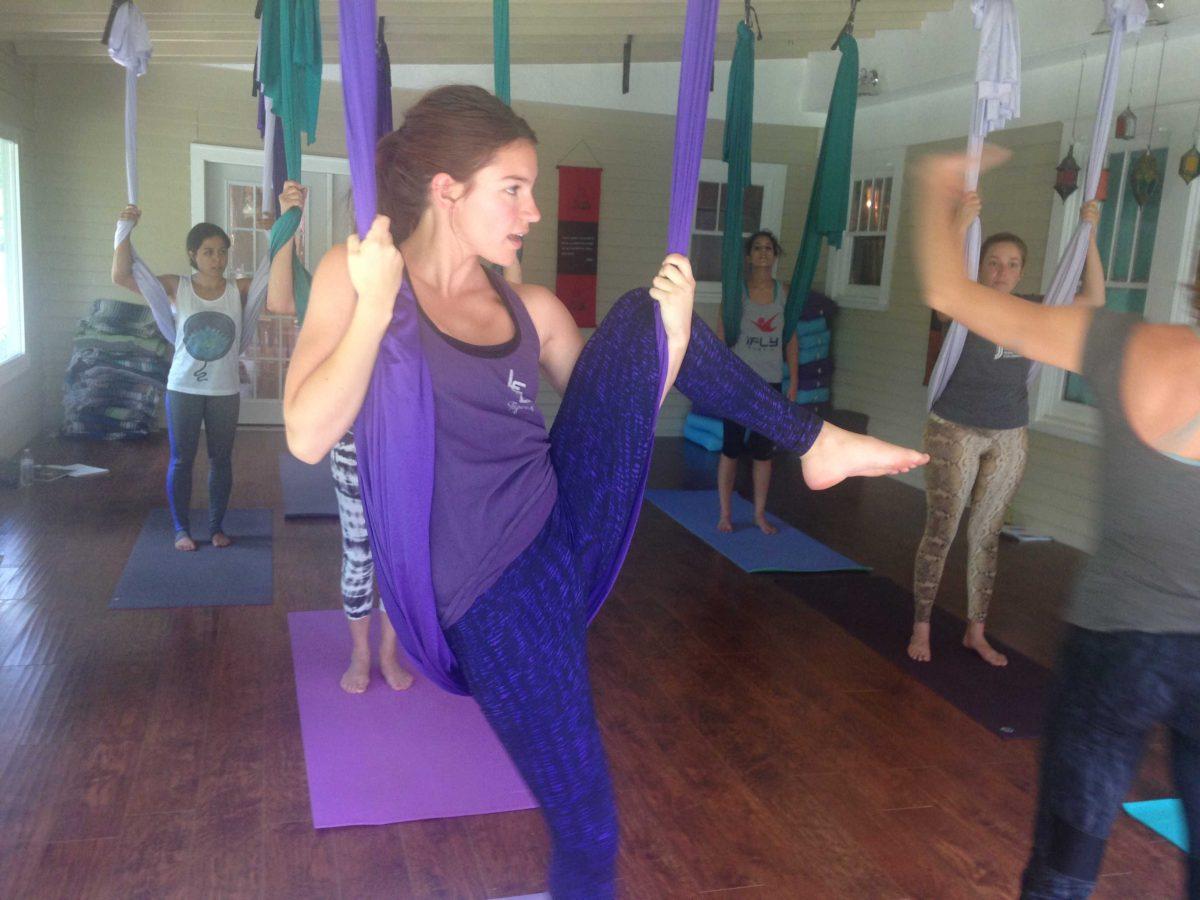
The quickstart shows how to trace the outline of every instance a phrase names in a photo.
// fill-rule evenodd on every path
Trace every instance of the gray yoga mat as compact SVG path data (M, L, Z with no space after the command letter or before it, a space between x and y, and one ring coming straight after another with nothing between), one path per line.
M270 605L273 593L272 512L266 509L228 509L223 523L224 531L235 541L229 548L214 548L209 541L206 510L192 510L193 536L199 548L194 553L174 550L174 529L169 510L155 509L150 512L134 546L109 605L112 609L138 609L202 606Z
M332 473L327 458L316 465L303 462L286 451L279 454L279 471L283 497L285 518L302 518L339 517L338 506Z

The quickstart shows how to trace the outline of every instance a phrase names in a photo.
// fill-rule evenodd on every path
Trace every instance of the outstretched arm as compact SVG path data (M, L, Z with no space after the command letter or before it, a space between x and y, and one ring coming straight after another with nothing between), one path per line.
M284 419L289 450L300 459L312 463L318 462L351 427L364 401L381 342L390 323L396 295L403 276L403 258L391 239L388 218L378 215L362 242L352 234L345 245L334 246L321 261L314 278L305 327L301 329L287 375L284 394Z
M1036 361L1077 372L1081 370L1084 343L1092 312L1088 306L1047 307L987 288L966 277L960 237L954 223L963 198L962 185L967 161L965 156L929 156L918 164L915 255L925 302L935 310L957 321L979 336ZM985 164L992 167L1007 157L994 148L988 148L984 156Z
M113 283L140 295L143 294L133 275L133 257L131 240L127 237L114 250L111 272L111 278ZM169 297L174 300L178 284L178 276L174 275L156 276ZM141 211L137 206L130 204L117 216L121 220L131 220L136 224L140 219Z
M1105 284L1105 275L1097 244L1097 234L1100 218L1099 204L1094 200L1085 204L1081 210L1080 218L1091 223L1091 231L1080 293L1073 299L1076 305L1092 307L1103 307L1106 301Z
M293 282L293 257L295 241L294 236L281 247L272 261L267 291L266 306L268 311L275 314L295 314L296 310ZM283 190L279 197L280 212L281 216L293 207L302 207L305 196L305 189L296 181L285 181Z

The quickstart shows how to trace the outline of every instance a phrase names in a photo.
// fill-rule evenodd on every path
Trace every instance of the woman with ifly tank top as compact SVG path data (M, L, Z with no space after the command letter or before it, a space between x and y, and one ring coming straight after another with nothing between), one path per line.
M225 279L231 240L219 226L202 222L188 231L186 247L193 275L163 275L158 279L172 302L176 334L175 351L167 383L166 406L170 453L166 489L174 527L174 547L182 551L194 551L197 545L189 533L192 473L203 423L209 460L209 532L213 547L224 548L233 543L223 530L223 520L232 487L232 453L240 406L239 360L243 313L251 278ZM271 262L267 300L292 295L292 240L287 241ZM112 282L141 294L133 275L132 245L127 238L113 251ZM301 203L301 186L288 180L279 199L282 212ZM118 218L138 222L142 211L132 204L124 209Z
M969 503L967 584L968 614L963 644L992 665L1004 666L1008 660L985 639L985 624L995 582L1000 533L1006 512L1020 485L1027 457L1029 412L1027 382L1031 363L1013 350L969 332L955 370L927 419L923 446L931 459L925 471L927 511L926 524L914 565L914 623L908 649L909 656L916 661L930 661L929 623L947 557L964 511ZM1012 296L1023 274L1028 249L1022 239L1003 231L986 238L980 250L979 283ZM1074 303L1096 307L1104 304L1104 274L1094 236L1099 218L1099 206L1093 202L1084 205L1081 216L1093 225L1081 292ZM978 195L970 191L964 198L955 223L963 239L982 208ZM1036 304L1040 297L1021 297Z
M932 157L920 164L917 224L917 256L927 303L988 340L1041 362L1085 375L1103 418L1099 546L1075 585L1065 616L1070 626L1061 652L1042 745L1041 781L1032 854L1022 882L1023 898L1084 898L1093 890L1112 822L1131 783L1148 732L1160 722L1170 728L1175 779L1192 839L1188 862L1188 896L1200 896L1200 630L1200 336L1193 327L1148 324L1138 316L1078 305L1046 309L969 281L962 268L961 242L951 223L960 198L966 161L963 157Z
M784 290L774 276L774 269L781 247L772 232L764 230L751 235L745 243L746 269L747 273L738 338L732 348L735 354L775 390L781 390L782 361L786 357L789 373L788 401L795 402L798 386L798 341L794 333L788 342L785 354L782 339L784 324ZM731 419L723 421L723 445L718 464L718 489L720 509L718 531L732 533L732 497L739 458L745 454L751 456L755 523L768 536L778 531L766 518L765 511L775 447L770 439ZM716 333L721 340L725 340L723 320L718 317Z
M617 558L646 475L644 453L663 397L661 376L718 412L735 411L787 448L802 452L804 475L812 487L826 487L852 474L891 474L923 463L924 455L830 427L768 388L692 315L694 284L687 258L673 254L664 261L648 292L631 292L612 308L586 346L568 310L550 291L532 284L511 285L480 264L511 265L539 211L532 194L538 171L534 132L507 105L478 87L448 86L427 93L376 148L380 212L367 235L331 250L318 266L306 319L288 373L284 408L289 446L298 457L315 463L341 438L358 414L399 295L419 309L420 340L434 401L434 468L429 550L437 618L463 679L540 805L551 834L550 892L556 899L613 897L618 832L613 794L592 703L586 651L589 594L597 587L580 574L601 570L595 560ZM549 434L535 400L543 376L564 398ZM655 302L665 331L665 348L658 343Z

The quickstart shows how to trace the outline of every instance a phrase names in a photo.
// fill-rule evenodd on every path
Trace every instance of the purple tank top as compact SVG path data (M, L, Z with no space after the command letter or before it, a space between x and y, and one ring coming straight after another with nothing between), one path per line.
M421 312L421 342L431 377L435 408L434 479L430 526L432 578L439 620L444 629L453 625L537 536L557 499L557 481L549 456L550 442L544 419L535 402L538 393L540 344L535 327L519 297L503 279L488 272L492 285L506 306L515 326L515 337L500 346L478 346L459 341L443 333Z

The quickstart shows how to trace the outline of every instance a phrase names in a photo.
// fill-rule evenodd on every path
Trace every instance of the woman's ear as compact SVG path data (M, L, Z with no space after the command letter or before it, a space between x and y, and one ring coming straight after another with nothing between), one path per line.
M430 184L430 202L445 208L449 208L465 194L464 186L447 173L441 172L432 178Z

